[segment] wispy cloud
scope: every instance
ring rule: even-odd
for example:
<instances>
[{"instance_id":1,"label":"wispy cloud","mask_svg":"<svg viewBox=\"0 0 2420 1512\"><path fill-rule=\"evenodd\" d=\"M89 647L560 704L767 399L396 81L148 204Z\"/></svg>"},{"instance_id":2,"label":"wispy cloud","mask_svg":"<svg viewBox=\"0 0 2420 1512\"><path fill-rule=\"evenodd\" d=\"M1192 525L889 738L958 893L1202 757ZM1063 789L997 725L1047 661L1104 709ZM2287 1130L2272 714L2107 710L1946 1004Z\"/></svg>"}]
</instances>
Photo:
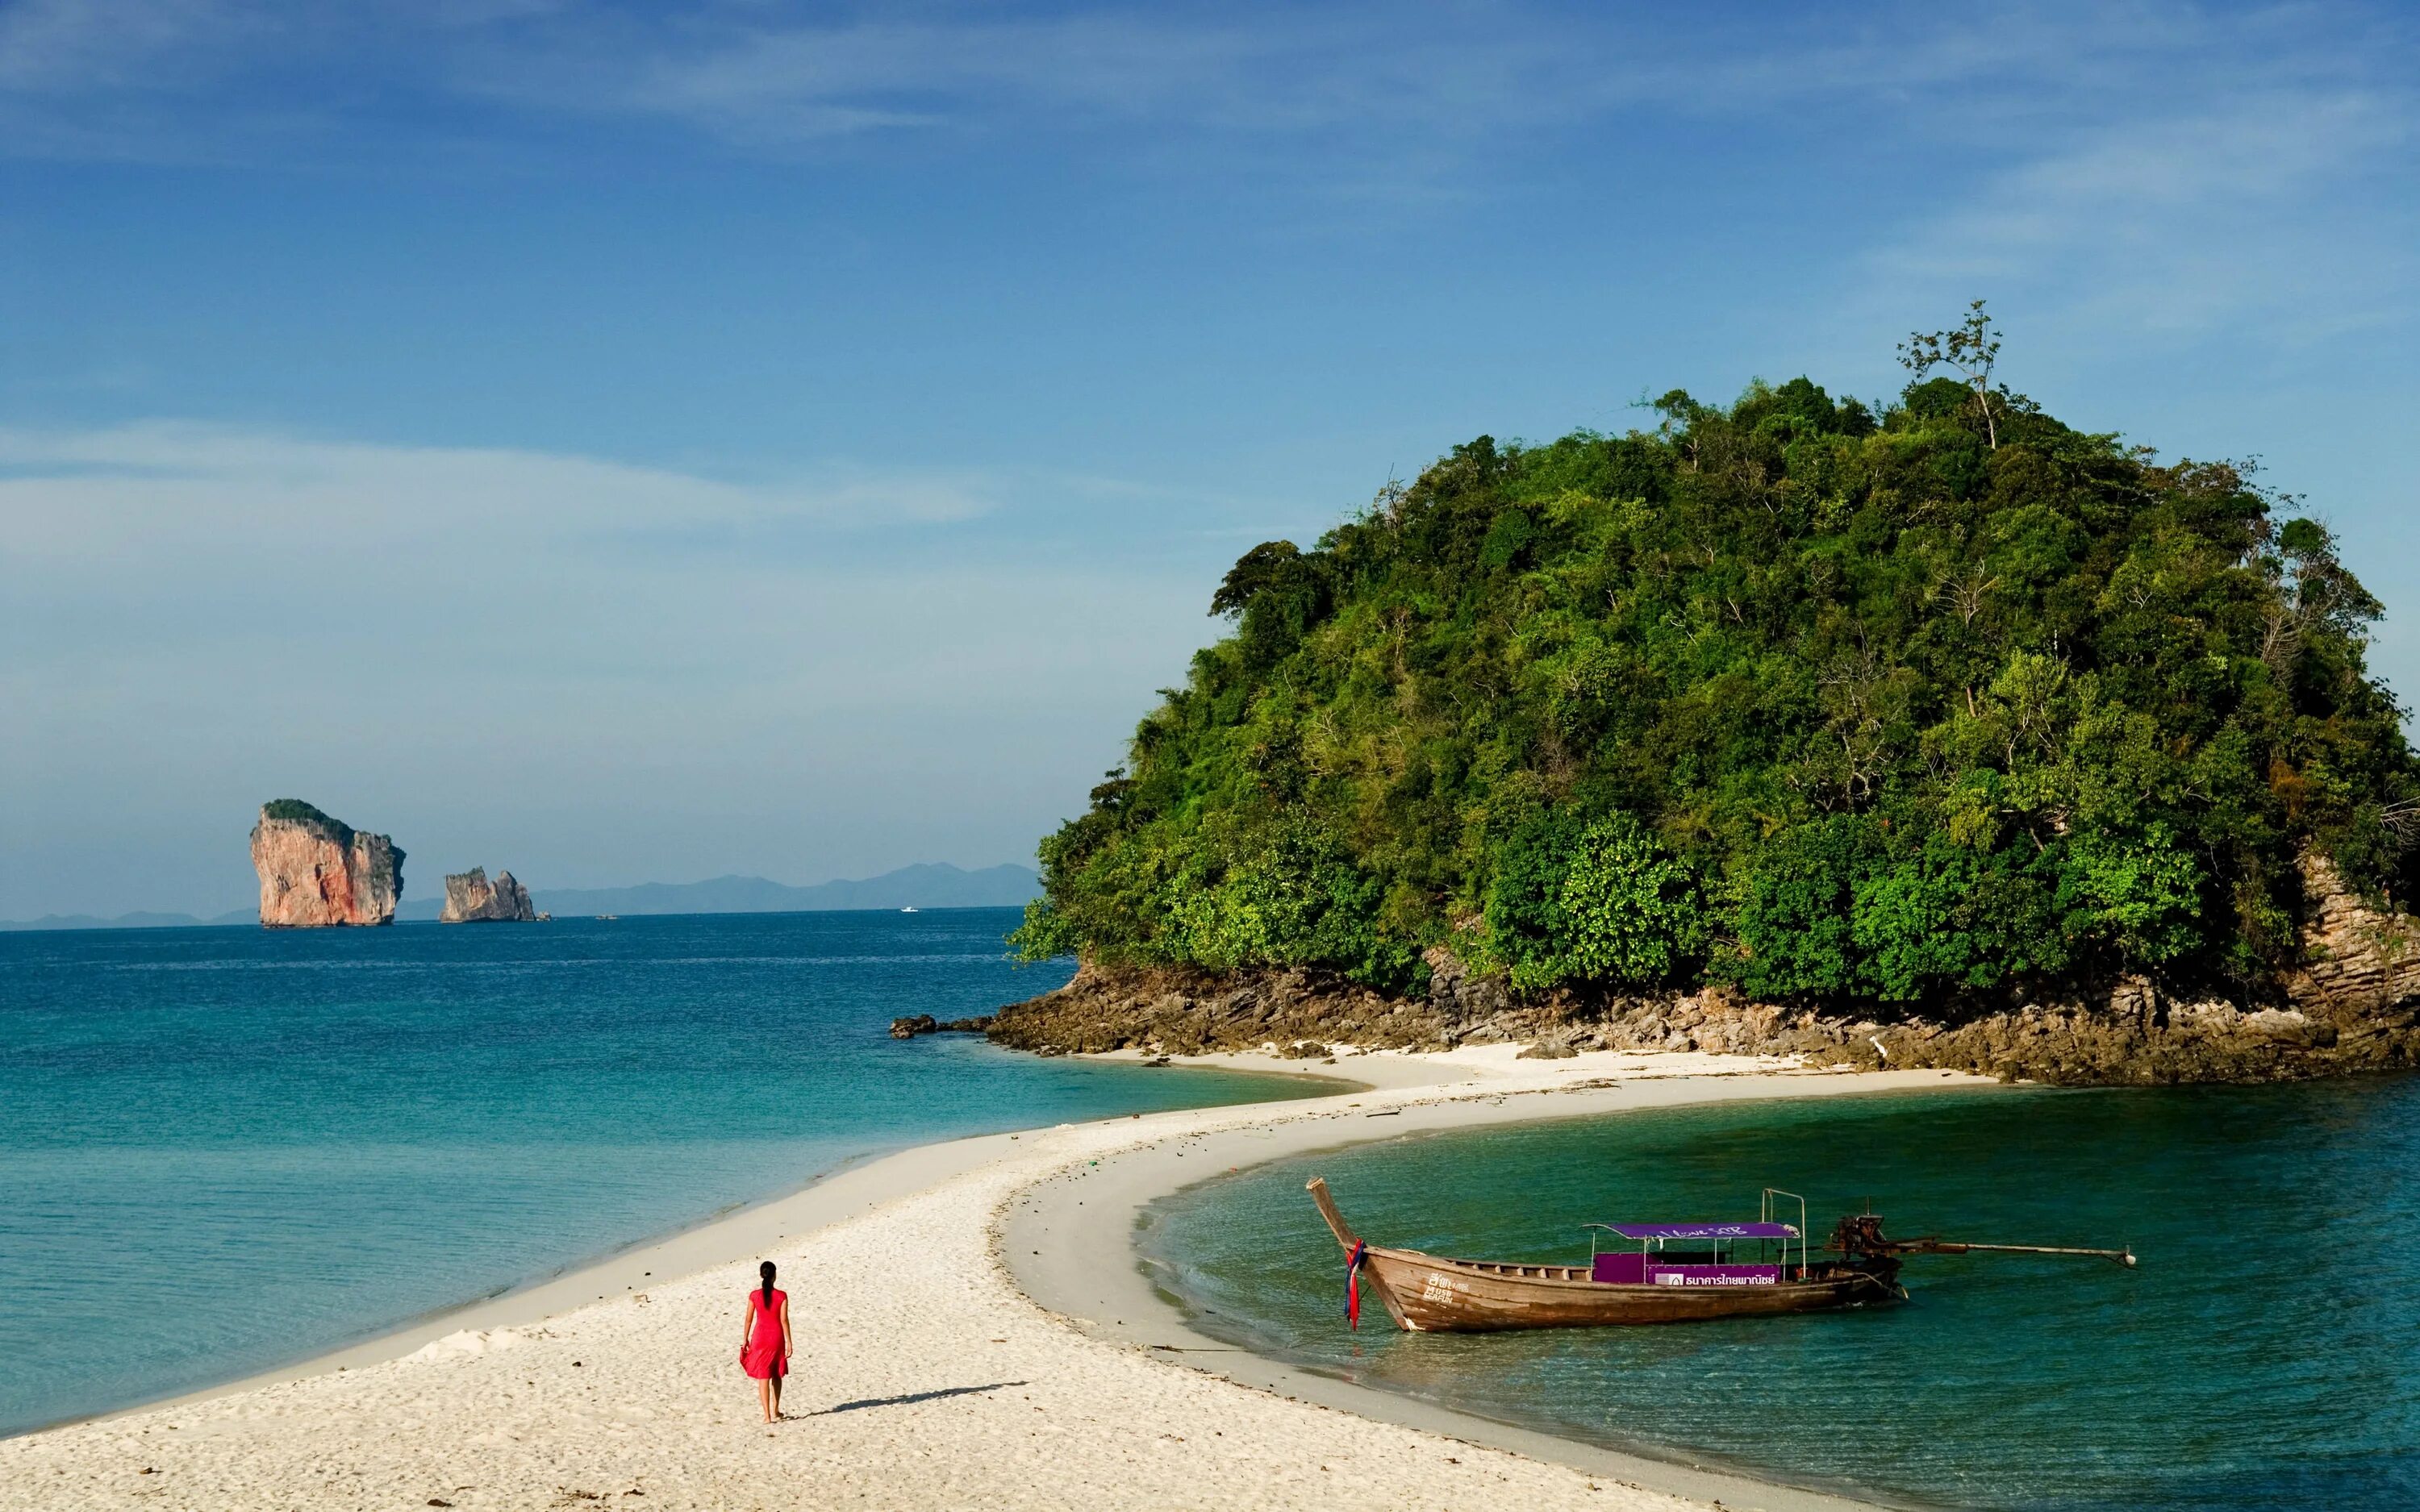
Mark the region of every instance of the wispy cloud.
<instances>
[{"instance_id":1,"label":"wispy cloud","mask_svg":"<svg viewBox=\"0 0 2420 1512\"><path fill-rule=\"evenodd\" d=\"M228 33L241 28L239 13L211 0L24 0L0 10L0 89L63 99L117 89L169 86L173 64L183 55L190 76L194 54L232 39Z\"/></svg>"},{"instance_id":2,"label":"wispy cloud","mask_svg":"<svg viewBox=\"0 0 2420 1512\"><path fill-rule=\"evenodd\" d=\"M777 138L887 125L997 125L1013 114L1036 126L1155 122L1259 135L1284 134L1357 123L1430 121L1432 130L1481 128L1542 103L1521 86L1555 67L1556 49L1535 31L1447 12L1412 23L1345 14L1226 12L1203 17L1149 9L1125 14L1094 12L1028 19L704 28L630 70L624 85L591 100L677 116L745 138Z\"/></svg>"},{"instance_id":3,"label":"wispy cloud","mask_svg":"<svg viewBox=\"0 0 2420 1512\"><path fill-rule=\"evenodd\" d=\"M0 159L198 161L241 173L117 175L0 164L23 198L0 207L0 300L35 308L31 361L0 381L15 409L84 425L0 432L0 825L52 835L68 865L90 841L70 803L217 814L323 771L442 810L466 738L540 772L570 834L598 811L652 811L673 831L716 803L738 812L711 868L790 869L743 849L785 806L892 835L863 864L906 860L897 835L994 820L989 802L888 794L908 767L955 795L1025 784L995 826L1016 855L1211 629L1201 598L1221 554L1325 515L1331 499L1234 498L1259 477L1278 495L1353 447L1410 466L1453 435L1560 413L1605 376L1703 364L1729 382L1767 363L1889 381L1888 337L1990 295L2027 371L2102 364L2086 420L2136 413L2173 425L2192 399L2125 409L2142 363L2181 393L2207 351L2252 362L2370 344L2374 435L2391 433L2413 311L2420 24L2388 6L1999 3L1693 12L1589 7L814 6L728 0L675 8L565 0L0 0ZM208 424L106 422L141 412L297 414L381 434L476 411L485 435L533 424L602 451L626 441L496 384L449 409L393 397L451 378L431 333L512 355L510 382L618 391L595 413L670 416L627 444L689 455L695 371L714 370L739 415L709 429L731 466L493 448L401 446ZM1025 466L752 465L863 425L871 456L962 448ZM600 339L518 295L565 270ZM878 398L819 429L795 422L865 373ZM2243 408L2275 401L2239 368L2211 389ZM784 237L848 246L851 255L783 264ZM1030 391L998 406L966 374L1017 374ZM1037 229L1000 186L1061 195ZM2333 419L2350 380L2334 371L2303 413ZM799 805L802 771L848 795ZM527 196L495 177L564 170ZM442 282L506 275L471 300ZM178 903L140 890L90 906ZM341 361L352 381L302 393Z\"/></svg>"},{"instance_id":4,"label":"wispy cloud","mask_svg":"<svg viewBox=\"0 0 2420 1512\"><path fill-rule=\"evenodd\" d=\"M1037 10L938 8L833 18L807 8L728 3L665 13L572 4L317 8L200 0L29 0L0 14L0 104L16 129L0 146L12 154L193 155L196 145L312 134L339 143L364 123L395 129L397 102L419 98L506 106L535 116L625 116L684 126L739 148L790 151L806 143L902 131L1035 131L1148 123L1259 136L1385 125L1427 135L1479 130L1545 105L1540 76L1574 61L1552 39L1480 10L1434 12L1415 20L1372 11ZM330 74L353 80L352 89L328 89Z\"/></svg>"},{"instance_id":5,"label":"wispy cloud","mask_svg":"<svg viewBox=\"0 0 2420 1512\"><path fill-rule=\"evenodd\" d=\"M829 532L971 519L994 510L1006 486L1001 476L967 471L826 467L810 477L745 483L597 458L513 450L401 446L315 439L178 422L147 422L90 431L0 430L0 518L8 525L8 553L22 560L109 559L131 548L256 551L266 542L343 533L356 547L453 535L524 543L645 532L812 527Z\"/></svg>"},{"instance_id":6,"label":"wispy cloud","mask_svg":"<svg viewBox=\"0 0 2420 1512\"><path fill-rule=\"evenodd\" d=\"M2195 65L2229 49L2344 19L2330 8L2225 16L2183 3L2006 5L1949 13L1911 4L1844 20L1829 13L1686 18L1543 6L1342 7L929 7L848 10L736 1L662 11L544 0L429 7L235 5L224 0L30 0L0 15L0 100L23 125L13 150L51 152L81 138L136 152L147 131L172 156L203 140L396 128L410 100L474 102L545 116L621 117L686 127L737 149L794 152L819 143L950 131L986 136L1104 131L1137 154L1167 150L1166 133L1200 133L1240 144L1289 141L1330 159L1473 163L1459 148L1516 132L1607 123L1627 110L1750 116L1822 103L1872 106L1955 129L2018 110L2063 112L2139 85L2145 70Z\"/></svg>"},{"instance_id":7,"label":"wispy cloud","mask_svg":"<svg viewBox=\"0 0 2420 1512\"><path fill-rule=\"evenodd\" d=\"M114 823L235 825L270 789L375 795L380 823L469 849L483 826L561 856L573 831L689 815L716 827L658 845L666 866L785 873L883 864L903 845L970 861L1018 856L1063 810L1071 779L1112 760L1135 712L1211 631L1193 578L1165 568L991 546L976 558L918 547L977 526L1011 486L984 476L830 467L811 484L751 485L579 456L302 439L191 424L157 424L77 432L0 432L0 826L13 848L0 914L57 907L44 865L74 856L86 821L62 795L105 805ZM200 906L215 897L200 882L146 883L137 868L95 888ZM240 845L179 852L200 874L240 860Z\"/></svg>"},{"instance_id":8,"label":"wispy cloud","mask_svg":"<svg viewBox=\"0 0 2420 1512\"><path fill-rule=\"evenodd\" d=\"M2193 6L2146 3L2116 6L2027 5L1948 14L1913 6L1863 16L1852 25L1815 10L1776 18L1667 17L1541 7L1437 7L1411 15L1390 7L1098 10L933 9L829 22L756 5L712 8L643 30L584 24L486 39L454 54L455 79L466 88L542 110L653 116L688 125L743 147L776 147L890 131L1058 132L1094 127L1209 133L1243 142L1317 137L1326 150L1363 151L1384 142L1406 156L1524 131L1575 127L1647 109L1690 117L1751 116L1823 104L1869 104L1947 123L2000 117L2012 109L2057 113L2155 67L2241 39Z\"/></svg>"},{"instance_id":9,"label":"wispy cloud","mask_svg":"<svg viewBox=\"0 0 2420 1512\"><path fill-rule=\"evenodd\" d=\"M1126 563L1058 567L1046 552L951 552L944 537L991 511L1016 484L975 473L828 467L814 484L746 485L593 458L510 451L400 447L162 423L82 432L0 431L0 576L8 580L16 678L156 677L194 658L263 656L291 666L305 684L358 659L387 665L390 649L409 644L413 667L468 671L487 662L499 623L546 665L620 679L794 680L805 625L849 656L809 657L828 696L875 701L997 698L997 683L900 674L939 647L1015 643L1039 666L1068 656L1003 630L1043 623L1022 608L1028 580L1073 573L1131 609L1114 579L1149 578ZM391 664L373 681L420 684L423 673ZM1112 621L1116 611L1086 605L1065 612Z\"/></svg>"},{"instance_id":10,"label":"wispy cloud","mask_svg":"<svg viewBox=\"0 0 2420 1512\"><path fill-rule=\"evenodd\" d=\"M1840 322L1846 332L1869 332L1877 322L1925 323L1980 294L2024 325L2033 351L2068 353L2068 362L2121 362L2138 342L2167 348L2218 336L2280 352L2412 321L2420 281L2419 116L2412 100L2364 88L2274 88L2233 94L2161 113L2072 127L2042 152L1950 189L1931 211L1891 224L1849 271Z\"/></svg>"},{"instance_id":11,"label":"wispy cloud","mask_svg":"<svg viewBox=\"0 0 2420 1512\"><path fill-rule=\"evenodd\" d=\"M234 90L266 65L284 66L325 45L324 29L306 16L216 0L22 0L0 8L0 153L15 158L189 162L255 156L275 139L309 141L326 129L296 100Z\"/></svg>"}]
</instances>

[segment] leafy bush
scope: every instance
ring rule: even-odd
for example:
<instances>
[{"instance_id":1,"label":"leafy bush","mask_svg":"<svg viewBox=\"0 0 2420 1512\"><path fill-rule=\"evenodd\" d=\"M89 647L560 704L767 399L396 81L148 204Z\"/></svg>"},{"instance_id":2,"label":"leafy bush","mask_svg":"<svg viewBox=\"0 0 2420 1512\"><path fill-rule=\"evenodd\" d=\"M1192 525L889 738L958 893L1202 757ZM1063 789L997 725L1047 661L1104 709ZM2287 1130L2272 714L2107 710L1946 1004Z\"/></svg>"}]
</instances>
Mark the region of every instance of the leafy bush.
<instances>
[{"instance_id":1,"label":"leafy bush","mask_svg":"<svg viewBox=\"0 0 2420 1512\"><path fill-rule=\"evenodd\" d=\"M1569 816L1535 821L1504 848L1485 913L1491 948L1507 964L1512 985L1528 991L1579 981L1636 987L1668 980L1704 948L1707 929L1695 880L1685 866L1665 855L1628 814L1617 812L1586 824Z\"/></svg>"},{"instance_id":2,"label":"leafy bush","mask_svg":"<svg viewBox=\"0 0 2420 1512\"><path fill-rule=\"evenodd\" d=\"M2191 953L2200 942L2203 876L2194 856L2177 848L2165 824L2154 822L2141 839L2132 841L2105 834L2081 837L2068 848L2071 861L2060 876L2060 900L2067 907L2073 933L2105 948L2118 961L2157 966Z\"/></svg>"},{"instance_id":3,"label":"leafy bush","mask_svg":"<svg viewBox=\"0 0 2420 1512\"><path fill-rule=\"evenodd\" d=\"M1881 834L1868 822L1853 816L1839 816L1793 828L1762 848L1751 872L1737 916L1737 932L1744 954L1731 968L1747 992L1761 997L1840 997L1857 993L1867 980L1855 926L1858 885L1872 874L1882 851Z\"/></svg>"}]
</instances>

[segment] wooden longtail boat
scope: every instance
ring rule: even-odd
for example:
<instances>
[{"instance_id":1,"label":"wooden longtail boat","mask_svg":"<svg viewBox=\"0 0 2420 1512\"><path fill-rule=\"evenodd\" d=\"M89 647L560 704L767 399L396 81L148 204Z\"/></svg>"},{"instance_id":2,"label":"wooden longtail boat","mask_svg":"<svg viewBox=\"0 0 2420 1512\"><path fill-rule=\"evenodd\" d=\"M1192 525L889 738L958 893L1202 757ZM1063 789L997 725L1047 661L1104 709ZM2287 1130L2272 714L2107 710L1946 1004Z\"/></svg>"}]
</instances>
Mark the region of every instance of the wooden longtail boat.
<instances>
[{"instance_id":1,"label":"wooden longtail boat","mask_svg":"<svg viewBox=\"0 0 2420 1512\"><path fill-rule=\"evenodd\" d=\"M1988 1250L2094 1256L2133 1265L2131 1252L1888 1240L1871 1214L1843 1219L1829 1249L1807 1256L1803 1198L1767 1189L1764 1218L1756 1223L1586 1226L1637 1242L1639 1248L1600 1253L1592 1241L1589 1266L1466 1260L1365 1243L1346 1224L1321 1178L1312 1178L1307 1187L1356 1273L1364 1276L1394 1322L1406 1331L1441 1332L1666 1323L1838 1309L1893 1303L1908 1295L1898 1280L1900 1254ZM1776 1196L1799 1201L1801 1222L1794 1226L1774 1221ZM1740 1264L1737 1244L1756 1241L1771 1257ZM1674 1250L1675 1241L1703 1247Z\"/></svg>"}]
</instances>

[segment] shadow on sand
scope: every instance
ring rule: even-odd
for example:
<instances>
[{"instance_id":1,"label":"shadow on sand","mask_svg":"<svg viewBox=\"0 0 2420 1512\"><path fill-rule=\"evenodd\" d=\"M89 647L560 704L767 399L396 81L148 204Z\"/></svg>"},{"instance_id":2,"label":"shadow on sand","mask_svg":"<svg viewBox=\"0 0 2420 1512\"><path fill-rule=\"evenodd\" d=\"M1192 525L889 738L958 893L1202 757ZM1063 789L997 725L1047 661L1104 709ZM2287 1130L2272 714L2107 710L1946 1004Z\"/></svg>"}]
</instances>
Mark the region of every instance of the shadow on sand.
<instances>
[{"instance_id":1,"label":"shadow on sand","mask_svg":"<svg viewBox=\"0 0 2420 1512\"><path fill-rule=\"evenodd\" d=\"M805 1416L829 1415L861 1410L915 1404L949 1397L985 1393L1031 1383L1023 1380L990 1383L986 1385L942 1388L886 1397L850 1400Z\"/></svg>"}]
</instances>

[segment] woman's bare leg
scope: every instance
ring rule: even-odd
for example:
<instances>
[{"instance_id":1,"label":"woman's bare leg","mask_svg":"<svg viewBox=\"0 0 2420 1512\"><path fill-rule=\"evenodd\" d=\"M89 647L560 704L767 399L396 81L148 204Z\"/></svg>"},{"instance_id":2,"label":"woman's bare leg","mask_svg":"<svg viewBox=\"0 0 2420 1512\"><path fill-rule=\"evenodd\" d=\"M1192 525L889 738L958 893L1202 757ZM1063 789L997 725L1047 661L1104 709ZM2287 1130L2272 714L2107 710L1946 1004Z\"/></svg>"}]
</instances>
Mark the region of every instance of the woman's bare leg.
<instances>
[{"instance_id":1,"label":"woman's bare leg","mask_svg":"<svg viewBox=\"0 0 2420 1512\"><path fill-rule=\"evenodd\" d=\"M759 1380L760 1405L764 1412L764 1420L768 1423L773 1422L775 1414L773 1392L774 1388L771 1380Z\"/></svg>"},{"instance_id":2,"label":"woman's bare leg","mask_svg":"<svg viewBox=\"0 0 2420 1512\"><path fill-rule=\"evenodd\" d=\"M770 1411L772 1418L778 1420L781 1416L781 1403L783 1377L781 1373L769 1377L770 1396Z\"/></svg>"}]
</instances>

